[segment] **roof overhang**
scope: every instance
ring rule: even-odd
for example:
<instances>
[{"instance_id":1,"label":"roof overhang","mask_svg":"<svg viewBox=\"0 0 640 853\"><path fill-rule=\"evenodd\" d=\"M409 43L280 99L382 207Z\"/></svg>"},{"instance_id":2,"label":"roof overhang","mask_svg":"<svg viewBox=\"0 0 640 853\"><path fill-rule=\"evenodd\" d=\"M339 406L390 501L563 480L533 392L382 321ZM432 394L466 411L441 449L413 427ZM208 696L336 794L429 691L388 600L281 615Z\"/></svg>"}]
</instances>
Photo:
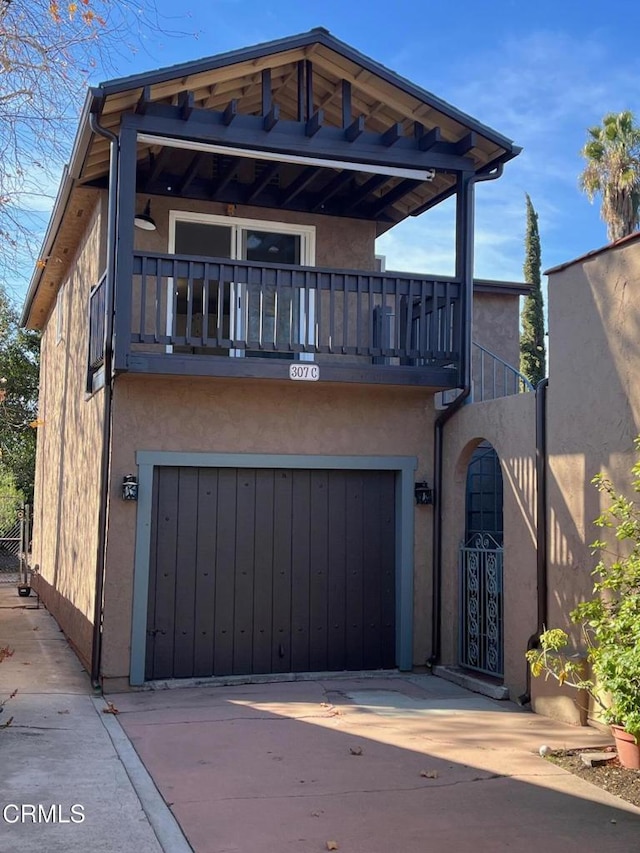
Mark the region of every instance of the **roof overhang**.
<instances>
[{"instance_id":1,"label":"roof overhang","mask_svg":"<svg viewBox=\"0 0 640 853\"><path fill-rule=\"evenodd\" d=\"M226 190L252 195L252 204L376 219L379 234L408 216L417 215L456 192L456 170L483 175L516 156L521 150L510 140L343 43L321 28L302 34L142 74L105 82L88 91L68 167L63 177L38 263L30 285L21 321L28 324L35 295L41 286L54 289L61 281L64 264L57 256L56 246L66 226L65 212L78 194L109 184L109 141L90 129L92 113L106 130L116 134L123 125L137 128L138 190L150 195L175 193L176 185L192 198L205 198L226 180ZM230 162L253 163L246 186L229 184ZM179 181L166 168L181 156ZM268 182L277 169L275 194ZM235 194L218 200L237 203ZM203 176L212 174L215 179L207 184Z\"/></svg>"}]
</instances>

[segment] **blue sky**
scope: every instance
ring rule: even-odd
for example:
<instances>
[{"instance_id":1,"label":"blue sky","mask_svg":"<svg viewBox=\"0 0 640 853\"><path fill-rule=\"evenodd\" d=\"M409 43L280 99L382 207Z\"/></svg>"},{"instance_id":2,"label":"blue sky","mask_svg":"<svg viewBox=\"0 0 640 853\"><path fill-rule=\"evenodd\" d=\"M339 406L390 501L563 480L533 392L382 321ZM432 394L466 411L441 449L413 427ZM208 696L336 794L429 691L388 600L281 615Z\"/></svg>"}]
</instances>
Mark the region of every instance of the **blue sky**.
<instances>
[{"instance_id":1,"label":"blue sky","mask_svg":"<svg viewBox=\"0 0 640 853\"><path fill-rule=\"evenodd\" d=\"M493 0L448 2L428 0L323 0L322 4L274 0L183 0L177 18L175 2L156 0L167 30L177 29L198 34L154 39L134 56L121 56L114 77L217 53L321 26L366 54L509 137L525 150L506 166L503 179L477 188L475 274L487 278L521 279L525 222L525 192L529 193L539 215L544 269L606 244L606 233L597 202L592 206L578 188L577 178L583 162L579 152L586 138L586 127L599 123L606 112L631 109L640 121L640 66L637 37L640 26L640 3L632 0L554 0ZM453 259L453 207L448 203L418 218L405 222L379 240L379 251L387 255L388 268L451 274Z\"/></svg>"}]
</instances>

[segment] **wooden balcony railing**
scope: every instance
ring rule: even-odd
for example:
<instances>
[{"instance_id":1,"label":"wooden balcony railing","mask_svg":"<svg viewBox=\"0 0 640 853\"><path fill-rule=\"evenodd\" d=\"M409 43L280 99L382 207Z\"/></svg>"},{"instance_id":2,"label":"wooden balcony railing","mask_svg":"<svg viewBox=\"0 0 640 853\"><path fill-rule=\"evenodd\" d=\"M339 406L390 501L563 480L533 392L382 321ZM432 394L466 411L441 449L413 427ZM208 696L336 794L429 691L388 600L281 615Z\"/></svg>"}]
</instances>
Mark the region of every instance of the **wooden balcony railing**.
<instances>
[{"instance_id":1,"label":"wooden balcony railing","mask_svg":"<svg viewBox=\"0 0 640 853\"><path fill-rule=\"evenodd\" d=\"M460 285L456 281L402 273L360 272L153 253L135 251L133 263L131 350L193 355L297 358L327 363L342 359L361 366L393 365L423 369L457 366L460 348Z\"/></svg>"}]
</instances>

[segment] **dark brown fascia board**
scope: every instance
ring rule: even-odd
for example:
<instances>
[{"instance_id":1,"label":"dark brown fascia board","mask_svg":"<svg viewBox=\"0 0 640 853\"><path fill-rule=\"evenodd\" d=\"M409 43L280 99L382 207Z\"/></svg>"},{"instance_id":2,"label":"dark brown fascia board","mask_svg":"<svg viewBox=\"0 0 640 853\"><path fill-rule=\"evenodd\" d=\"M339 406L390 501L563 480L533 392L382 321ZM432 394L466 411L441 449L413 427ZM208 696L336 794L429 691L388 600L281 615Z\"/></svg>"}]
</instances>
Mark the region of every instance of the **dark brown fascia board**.
<instances>
[{"instance_id":1,"label":"dark brown fascia board","mask_svg":"<svg viewBox=\"0 0 640 853\"><path fill-rule=\"evenodd\" d=\"M483 279L474 278L474 292L479 293L488 293L513 296L527 295L534 289L534 285L523 282ZM432 273L422 273L419 275L424 275L439 282L456 281L455 277L439 275ZM391 270L385 270L385 275L392 277L395 275L408 275L404 272Z\"/></svg>"},{"instance_id":2,"label":"dark brown fascia board","mask_svg":"<svg viewBox=\"0 0 640 853\"><path fill-rule=\"evenodd\" d=\"M104 97L130 90L158 84L177 78L214 70L242 62L259 59L269 55L318 44L332 50L448 117L493 142L511 155L506 159L516 156L520 150L513 141L485 125L426 90L418 86L336 38L325 28L318 27L306 32L244 48L131 76L104 81L92 90L95 96Z\"/></svg>"},{"instance_id":3,"label":"dark brown fascia board","mask_svg":"<svg viewBox=\"0 0 640 853\"><path fill-rule=\"evenodd\" d=\"M474 293L487 293L499 295L520 296L528 296L534 289L534 285L529 283L523 282L492 280L482 279L474 279Z\"/></svg>"}]
</instances>

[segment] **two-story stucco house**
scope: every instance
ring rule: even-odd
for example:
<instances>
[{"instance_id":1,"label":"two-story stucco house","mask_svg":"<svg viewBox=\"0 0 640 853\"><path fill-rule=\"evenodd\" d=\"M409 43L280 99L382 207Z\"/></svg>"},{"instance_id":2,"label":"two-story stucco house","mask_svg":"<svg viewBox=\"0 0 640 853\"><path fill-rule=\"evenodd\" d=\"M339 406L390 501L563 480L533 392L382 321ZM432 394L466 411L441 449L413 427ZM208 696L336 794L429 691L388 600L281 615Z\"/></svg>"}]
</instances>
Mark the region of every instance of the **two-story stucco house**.
<instances>
[{"instance_id":1,"label":"two-story stucco house","mask_svg":"<svg viewBox=\"0 0 640 853\"><path fill-rule=\"evenodd\" d=\"M423 666L432 656L432 613L441 621L433 562L442 494L453 473L444 466L433 506L427 505L438 458L439 391L471 390L473 361L490 359L504 371L518 360L518 303L526 285L473 280L474 184L496 178L519 150L510 140L342 43L321 28L290 38L102 84L90 90L25 306L24 323L43 332L33 551L38 591L93 674L114 689L158 679ZM375 239L410 216L417 216L453 196L456 204L455 276L386 272L375 258ZM502 677L502 658L494 654L494 675ZM442 629L457 638L457 623ZM460 531L451 534L456 556Z\"/></svg>"}]
</instances>

